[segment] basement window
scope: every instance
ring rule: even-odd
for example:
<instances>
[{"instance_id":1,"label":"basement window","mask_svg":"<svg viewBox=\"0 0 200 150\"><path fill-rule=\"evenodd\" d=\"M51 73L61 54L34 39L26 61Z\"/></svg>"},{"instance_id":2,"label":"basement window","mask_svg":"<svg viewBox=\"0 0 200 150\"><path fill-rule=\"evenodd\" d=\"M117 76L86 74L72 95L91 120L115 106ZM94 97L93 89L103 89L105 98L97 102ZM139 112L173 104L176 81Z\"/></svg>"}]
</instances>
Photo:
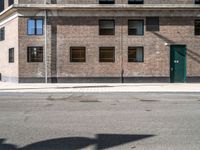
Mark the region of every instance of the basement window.
<instances>
[{"instance_id":1,"label":"basement window","mask_svg":"<svg viewBox=\"0 0 200 150\"><path fill-rule=\"evenodd\" d=\"M200 20L195 20L195 35L200 35Z\"/></svg>"},{"instance_id":2,"label":"basement window","mask_svg":"<svg viewBox=\"0 0 200 150\"><path fill-rule=\"evenodd\" d=\"M5 27L4 27L0 29L0 41L4 41L5 39Z\"/></svg>"},{"instance_id":3,"label":"basement window","mask_svg":"<svg viewBox=\"0 0 200 150\"><path fill-rule=\"evenodd\" d=\"M146 17L146 30L149 31L159 31L159 17Z\"/></svg>"},{"instance_id":4,"label":"basement window","mask_svg":"<svg viewBox=\"0 0 200 150\"><path fill-rule=\"evenodd\" d=\"M113 47L100 47L99 50L99 62L115 62L115 48Z\"/></svg>"},{"instance_id":5,"label":"basement window","mask_svg":"<svg viewBox=\"0 0 200 150\"><path fill-rule=\"evenodd\" d=\"M41 19L29 19L28 22L28 35L43 35L43 20Z\"/></svg>"},{"instance_id":6,"label":"basement window","mask_svg":"<svg viewBox=\"0 0 200 150\"><path fill-rule=\"evenodd\" d=\"M144 4L144 0L128 0L128 4Z\"/></svg>"},{"instance_id":7,"label":"basement window","mask_svg":"<svg viewBox=\"0 0 200 150\"><path fill-rule=\"evenodd\" d=\"M200 0L195 0L195 4L200 4Z\"/></svg>"},{"instance_id":8,"label":"basement window","mask_svg":"<svg viewBox=\"0 0 200 150\"><path fill-rule=\"evenodd\" d=\"M51 4L57 4L57 0L51 0Z\"/></svg>"},{"instance_id":9,"label":"basement window","mask_svg":"<svg viewBox=\"0 0 200 150\"><path fill-rule=\"evenodd\" d=\"M10 48L9 51L9 60L8 58L9 62L10 63L14 63L14 48Z\"/></svg>"},{"instance_id":10,"label":"basement window","mask_svg":"<svg viewBox=\"0 0 200 150\"><path fill-rule=\"evenodd\" d=\"M43 47L28 47L27 52L27 61L30 62L43 62Z\"/></svg>"},{"instance_id":11,"label":"basement window","mask_svg":"<svg viewBox=\"0 0 200 150\"><path fill-rule=\"evenodd\" d=\"M113 20L100 20L99 23L99 34L102 35L114 35L115 33L115 21Z\"/></svg>"},{"instance_id":12,"label":"basement window","mask_svg":"<svg viewBox=\"0 0 200 150\"><path fill-rule=\"evenodd\" d=\"M70 47L70 62L86 62L86 48L84 47Z\"/></svg>"},{"instance_id":13,"label":"basement window","mask_svg":"<svg viewBox=\"0 0 200 150\"><path fill-rule=\"evenodd\" d=\"M142 20L129 20L128 23L128 35L144 35L144 21Z\"/></svg>"},{"instance_id":14,"label":"basement window","mask_svg":"<svg viewBox=\"0 0 200 150\"><path fill-rule=\"evenodd\" d=\"M129 47L128 50L128 62L144 62L144 52L143 47Z\"/></svg>"},{"instance_id":15,"label":"basement window","mask_svg":"<svg viewBox=\"0 0 200 150\"><path fill-rule=\"evenodd\" d=\"M115 0L99 0L99 4L115 4Z\"/></svg>"}]
</instances>

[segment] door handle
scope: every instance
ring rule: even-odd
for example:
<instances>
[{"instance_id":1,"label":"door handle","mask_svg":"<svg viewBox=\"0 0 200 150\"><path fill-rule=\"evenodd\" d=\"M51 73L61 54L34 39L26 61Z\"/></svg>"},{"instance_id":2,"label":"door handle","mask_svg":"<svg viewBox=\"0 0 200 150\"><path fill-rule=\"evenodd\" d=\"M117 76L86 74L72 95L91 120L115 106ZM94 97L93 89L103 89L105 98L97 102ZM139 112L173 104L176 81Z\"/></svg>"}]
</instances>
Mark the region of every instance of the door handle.
<instances>
[{"instance_id":1,"label":"door handle","mask_svg":"<svg viewBox=\"0 0 200 150\"><path fill-rule=\"evenodd\" d=\"M174 63L178 64L179 62L179 60L174 60Z\"/></svg>"}]
</instances>

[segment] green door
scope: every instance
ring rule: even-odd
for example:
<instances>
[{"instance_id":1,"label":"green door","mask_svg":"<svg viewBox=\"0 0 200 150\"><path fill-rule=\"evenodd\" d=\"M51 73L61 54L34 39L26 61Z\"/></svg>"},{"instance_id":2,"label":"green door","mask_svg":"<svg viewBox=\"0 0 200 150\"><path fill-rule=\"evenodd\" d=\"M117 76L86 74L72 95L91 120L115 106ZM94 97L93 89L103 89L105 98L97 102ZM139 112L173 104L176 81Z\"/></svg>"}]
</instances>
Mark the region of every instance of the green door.
<instances>
[{"instance_id":1,"label":"green door","mask_svg":"<svg viewBox=\"0 0 200 150\"><path fill-rule=\"evenodd\" d=\"M171 45L170 48L170 77L171 83L182 83L186 82L186 45Z\"/></svg>"}]
</instances>

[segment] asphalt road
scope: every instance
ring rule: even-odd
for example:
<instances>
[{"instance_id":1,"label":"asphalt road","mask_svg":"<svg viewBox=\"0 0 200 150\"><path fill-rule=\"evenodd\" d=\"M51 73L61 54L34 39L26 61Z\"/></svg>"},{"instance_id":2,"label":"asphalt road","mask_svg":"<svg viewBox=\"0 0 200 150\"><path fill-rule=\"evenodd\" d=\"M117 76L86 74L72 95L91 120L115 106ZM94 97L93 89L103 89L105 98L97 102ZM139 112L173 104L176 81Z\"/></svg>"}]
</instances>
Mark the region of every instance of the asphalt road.
<instances>
[{"instance_id":1,"label":"asphalt road","mask_svg":"<svg viewBox=\"0 0 200 150\"><path fill-rule=\"evenodd\" d=\"M0 93L0 150L80 150L78 149L95 150L109 149L118 150L200 150L200 93L111 93L90 93L92 94L74 93L59 94L53 93L49 94L13 93Z\"/></svg>"}]
</instances>

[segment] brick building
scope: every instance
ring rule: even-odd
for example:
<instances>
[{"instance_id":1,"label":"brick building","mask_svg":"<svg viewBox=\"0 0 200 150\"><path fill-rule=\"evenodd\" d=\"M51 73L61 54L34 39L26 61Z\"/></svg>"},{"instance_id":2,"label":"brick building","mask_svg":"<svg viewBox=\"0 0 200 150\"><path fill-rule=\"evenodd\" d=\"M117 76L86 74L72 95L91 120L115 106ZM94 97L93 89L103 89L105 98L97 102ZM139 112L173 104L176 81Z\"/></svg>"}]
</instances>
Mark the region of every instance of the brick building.
<instances>
[{"instance_id":1,"label":"brick building","mask_svg":"<svg viewBox=\"0 0 200 150\"><path fill-rule=\"evenodd\" d=\"M19 82L50 82L54 83L71 82L176 82L200 82L200 0L0 0L0 72L2 81Z\"/></svg>"}]
</instances>

